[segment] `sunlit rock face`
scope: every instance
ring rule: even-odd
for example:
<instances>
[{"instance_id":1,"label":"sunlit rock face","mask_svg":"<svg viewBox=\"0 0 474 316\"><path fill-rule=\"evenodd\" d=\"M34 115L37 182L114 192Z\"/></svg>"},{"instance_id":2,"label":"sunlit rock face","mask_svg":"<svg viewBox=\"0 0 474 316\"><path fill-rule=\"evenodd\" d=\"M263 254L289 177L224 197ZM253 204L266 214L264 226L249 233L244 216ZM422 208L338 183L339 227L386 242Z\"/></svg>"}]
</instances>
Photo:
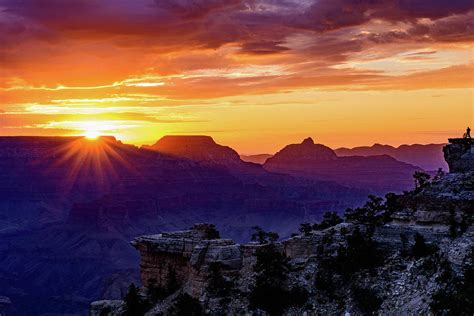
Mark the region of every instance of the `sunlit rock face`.
<instances>
[{"instance_id":1,"label":"sunlit rock face","mask_svg":"<svg viewBox=\"0 0 474 316\"><path fill-rule=\"evenodd\" d=\"M240 158L237 152L230 147L219 145L209 136L165 136L153 145L145 148L151 149L159 152L165 154L178 157L185 158L197 161L210 161L220 163L240 162Z\"/></svg>"},{"instance_id":2,"label":"sunlit rock face","mask_svg":"<svg viewBox=\"0 0 474 316\"><path fill-rule=\"evenodd\" d=\"M471 138L456 138L452 139L448 139L450 144L446 145L443 149L445 158L449 165L449 170L454 173L463 172L474 171L474 146L473 142Z\"/></svg>"},{"instance_id":3,"label":"sunlit rock face","mask_svg":"<svg viewBox=\"0 0 474 316\"><path fill-rule=\"evenodd\" d=\"M264 167L267 171L284 173L313 179L334 181L344 185L371 189L373 193L382 195L390 191L401 191L409 189L413 186L412 176L414 172L421 169L415 166L401 162L387 155L362 157L358 156L338 157L332 149L323 145L315 144L311 138L307 138L300 144L296 144L288 145L265 162Z\"/></svg>"}]
</instances>

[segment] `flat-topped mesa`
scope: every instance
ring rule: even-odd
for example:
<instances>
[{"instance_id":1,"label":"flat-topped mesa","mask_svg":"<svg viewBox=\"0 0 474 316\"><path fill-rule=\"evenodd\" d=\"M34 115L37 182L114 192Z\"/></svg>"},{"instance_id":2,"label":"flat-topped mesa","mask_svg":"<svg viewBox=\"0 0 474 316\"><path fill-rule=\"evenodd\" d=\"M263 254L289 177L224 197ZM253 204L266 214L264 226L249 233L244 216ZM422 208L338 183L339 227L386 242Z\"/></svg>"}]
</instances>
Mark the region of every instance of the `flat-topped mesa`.
<instances>
[{"instance_id":1,"label":"flat-topped mesa","mask_svg":"<svg viewBox=\"0 0 474 316\"><path fill-rule=\"evenodd\" d=\"M451 138L448 145L446 145L443 149L445 159L449 166L450 173L461 173L465 172L474 171L474 146L472 138Z\"/></svg>"},{"instance_id":2,"label":"flat-topped mesa","mask_svg":"<svg viewBox=\"0 0 474 316\"><path fill-rule=\"evenodd\" d=\"M240 162L240 158L237 152L230 147L217 144L211 136L193 135L168 135L163 137L151 146L143 146L146 148L168 155L199 161L210 161L218 163L236 163Z\"/></svg>"},{"instance_id":3,"label":"flat-topped mesa","mask_svg":"<svg viewBox=\"0 0 474 316\"><path fill-rule=\"evenodd\" d=\"M172 272L175 276L177 283L187 288L189 293L193 293L197 295L204 290L205 283L204 278L208 271L209 264L216 262L220 263L224 273L240 270L242 258L239 245L231 240L221 239L213 224L195 224L190 230L171 232L139 237L132 241L133 246L140 251L141 259L140 268L142 284L147 287L153 284L165 288Z\"/></svg>"}]
</instances>

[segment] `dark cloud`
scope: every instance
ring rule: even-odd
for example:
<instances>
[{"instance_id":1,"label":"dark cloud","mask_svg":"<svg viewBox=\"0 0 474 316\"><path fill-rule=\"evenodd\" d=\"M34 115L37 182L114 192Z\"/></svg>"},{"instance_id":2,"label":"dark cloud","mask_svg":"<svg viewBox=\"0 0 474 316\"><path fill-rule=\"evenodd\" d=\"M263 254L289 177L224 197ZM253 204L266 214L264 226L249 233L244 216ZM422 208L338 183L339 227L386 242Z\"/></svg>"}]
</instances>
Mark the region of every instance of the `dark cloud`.
<instances>
[{"instance_id":1,"label":"dark cloud","mask_svg":"<svg viewBox=\"0 0 474 316\"><path fill-rule=\"evenodd\" d=\"M429 30L424 30L422 26L417 24L417 19L426 18L435 20L472 10L474 6L472 0L356 0L329 0L307 1L273 0L71 0L0 0L0 7L8 14L18 17L16 22L0 20L0 27L4 38L27 37L52 40L53 36L96 37L109 38L125 45L193 45L215 48L228 43L241 43L242 49L251 53L270 53L288 50L282 43L286 37L304 31L323 32L361 25L373 19L380 19L392 22L402 21L417 25L411 31L414 35L428 31L435 37L453 40L464 39L471 30L472 22L466 26L460 18L458 24L450 23L431 26ZM394 32L372 37L374 43L382 43L396 39L404 39L406 34Z\"/></svg>"}]
</instances>

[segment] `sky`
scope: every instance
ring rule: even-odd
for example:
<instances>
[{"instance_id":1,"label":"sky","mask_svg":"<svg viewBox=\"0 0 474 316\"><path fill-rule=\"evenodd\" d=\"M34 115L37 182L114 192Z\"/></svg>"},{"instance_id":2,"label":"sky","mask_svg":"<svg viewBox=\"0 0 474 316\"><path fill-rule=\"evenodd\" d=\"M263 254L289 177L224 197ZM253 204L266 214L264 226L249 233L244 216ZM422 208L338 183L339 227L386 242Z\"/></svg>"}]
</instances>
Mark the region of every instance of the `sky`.
<instances>
[{"instance_id":1,"label":"sky","mask_svg":"<svg viewBox=\"0 0 474 316\"><path fill-rule=\"evenodd\" d=\"M468 0L130 0L0 0L0 135L82 135L89 133L112 135L127 143L150 144L165 135L209 134L218 142L232 147L244 154L273 153L288 143L296 143L309 136L331 147L367 145L378 143L397 145L404 143L444 143L448 137L461 136L467 125L474 125L474 1Z\"/></svg>"}]
</instances>

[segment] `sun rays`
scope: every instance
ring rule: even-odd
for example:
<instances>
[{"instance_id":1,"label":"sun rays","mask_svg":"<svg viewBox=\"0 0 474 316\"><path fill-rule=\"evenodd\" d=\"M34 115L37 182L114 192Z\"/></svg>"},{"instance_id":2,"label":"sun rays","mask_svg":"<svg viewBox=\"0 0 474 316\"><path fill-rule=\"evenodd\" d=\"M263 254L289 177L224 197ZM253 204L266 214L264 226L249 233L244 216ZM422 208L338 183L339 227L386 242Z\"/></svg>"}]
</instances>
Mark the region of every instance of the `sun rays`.
<instances>
[{"instance_id":1,"label":"sun rays","mask_svg":"<svg viewBox=\"0 0 474 316\"><path fill-rule=\"evenodd\" d=\"M44 159L45 161L54 157L56 161L46 172L53 172L57 170L65 170L62 183L62 189L68 192L72 192L74 188L80 191L97 192L98 196L108 191L119 184L120 177L126 174L137 175L138 173L136 169L130 162L130 156L134 154L135 147L123 145L113 137L109 136L102 136L99 131L93 130L89 130L84 136L78 137L71 137L70 140L59 146L46 157Z\"/></svg>"}]
</instances>

